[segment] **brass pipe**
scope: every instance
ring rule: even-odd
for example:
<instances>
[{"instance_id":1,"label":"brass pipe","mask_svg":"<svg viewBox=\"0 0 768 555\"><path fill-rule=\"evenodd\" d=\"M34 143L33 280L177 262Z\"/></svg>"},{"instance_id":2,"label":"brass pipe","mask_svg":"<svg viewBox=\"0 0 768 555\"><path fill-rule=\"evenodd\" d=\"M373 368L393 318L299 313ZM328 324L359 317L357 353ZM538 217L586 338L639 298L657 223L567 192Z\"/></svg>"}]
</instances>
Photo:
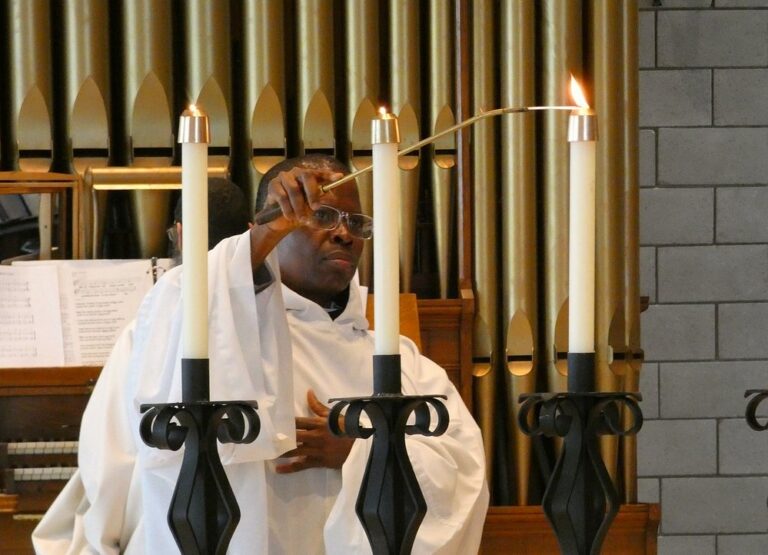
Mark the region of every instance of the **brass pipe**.
<instances>
[{"instance_id":1,"label":"brass pipe","mask_svg":"<svg viewBox=\"0 0 768 555\"><path fill-rule=\"evenodd\" d=\"M133 163L135 149L158 147L167 149L170 156L139 161L156 165L170 165L172 148L171 104L172 80L170 63L172 58L171 44L168 38L171 32L171 19L170 4L158 4L149 0L122 3L123 41L124 102L122 108L124 112L127 154L126 159ZM160 257L168 255L168 246L165 230L170 212L170 193L166 191L133 190L129 192L133 226L141 258Z\"/></svg>"},{"instance_id":2,"label":"brass pipe","mask_svg":"<svg viewBox=\"0 0 768 555\"><path fill-rule=\"evenodd\" d=\"M182 86L186 96L185 101L198 104L204 108L210 119L211 135L211 147L228 147L230 139L230 111L229 100L231 96L230 67L231 58L228 38L229 34L229 2L220 2L216 0L189 0L184 3L185 63L186 72ZM209 165L227 164L228 156L210 155Z\"/></svg>"},{"instance_id":3,"label":"brass pipe","mask_svg":"<svg viewBox=\"0 0 768 555\"><path fill-rule=\"evenodd\" d=\"M316 149L335 149L334 117L335 103L333 60L334 54L333 3L325 0L305 0L296 4L297 34L296 47L297 51L298 103L297 110L299 138L303 152Z\"/></svg>"},{"instance_id":4,"label":"brass pipe","mask_svg":"<svg viewBox=\"0 0 768 555\"><path fill-rule=\"evenodd\" d=\"M568 187L569 183L568 146L566 139L567 115L557 112L545 112L541 136L542 169L543 243L544 275L539 278L543 285L544 309L543 343L542 350L547 370L547 391L560 392L567 390L567 365L563 354L568 351L568 332L567 328L568 306ZM582 74L581 61L582 45L581 6L579 2L562 2L558 0L544 0L541 4L540 26L543 56L541 77L544 104L564 104L567 100L567 85L571 73L578 75Z\"/></svg>"},{"instance_id":5,"label":"brass pipe","mask_svg":"<svg viewBox=\"0 0 768 555\"><path fill-rule=\"evenodd\" d=\"M68 77L64 93L68 103L72 148L104 149L105 154L108 147L108 133L107 124L109 100L109 66L108 57L103 54L108 51L109 16L106 3L97 0L83 0L79 2L64 4L65 56Z\"/></svg>"},{"instance_id":6,"label":"brass pipe","mask_svg":"<svg viewBox=\"0 0 768 555\"><path fill-rule=\"evenodd\" d=\"M624 342L627 347L628 362L623 384L624 391L639 391L639 379L642 362L642 354L640 336L639 242L639 175L638 142L638 13L636 0L622 3L622 85L624 103L622 112L624 117L623 134L624 202L624 300L626 321ZM637 438L635 434L622 437L622 464L624 491L624 503L637 503ZM630 416L626 410L623 417L627 420Z\"/></svg>"},{"instance_id":7,"label":"brass pipe","mask_svg":"<svg viewBox=\"0 0 768 555\"><path fill-rule=\"evenodd\" d=\"M418 141L420 134L422 88L419 45L419 41L414 39L420 35L419 3L408 0L392 0L389 5L390 24L389 29L389 66L391 111L399 116L401 145L411 145ZM416 231L416 208L418 203L421 167L419 155L400 159L401 209L400 250L400 284L403 292L411 292Z\"/></svg>"},{"instance_id":8,"label":"brass pipe","mask_svg":"<svg viewBox=\"0 0 768 555\"><path fill-rule=\"evenodd\" d=\"M623 182L623 128L621 88L621 50L615 46L622 44L620 3L607 0L592 0L592 36L594 57L591 61L594 86L594 103L601 129L601 138L597 143L596 168L596 308L596 383L598 391L619 391L625 365L623 360L614 360L613 352L624 352L623 229L624 205L622 188L616 185ZM614 436L602 438L601 449L608 471L615 483L617 474L618 439Z\"/></svg>"},{"instance_id":9,"label":"brass pipe","mask_svg":"<svg viewBox=\"0 0 768 555\"><path fill-rule=\"evenodd\" d=\"M244 16L243 31L243 60L245 84L244 99L249 128L248 138L252 149L253 180L247 187L249 206L254 210L260 180L269 169L287 156L286 122L285 55L283 44L285 15L283 3L272 0L261 0L254 2L243 0L242 7Z\"/></svg>"},{"instance_id":10,"label":"brass pipe","mask_svg":"<svg viewBox=\"0 0 768 555\"><path fill-rule=\"evenodd\" d=\"M348 100L346 105L349 165L354 170L371 165L371 121L376 115L376 105L380 92L380 49L379 2L375 0L359 0L347 4L345 14L346 43L345 52L346 83ZM358 267L359 276L361 284L371 287L373 279L373 247L374 240L365 242ZM359 175L358 188L363 211L370 214L373 208L371 176Z\"/></svg>"},{"instance_id":11,"label":"brass pipe","mask_svg":"<svg viewBox=\"0 0 768 555\"><path fill-rule=\"evenodd\" d=\"M2 109L6 111L0 130L0 168L7 170L29 169L19 157L19 150L49 150L51 146L51 87L48 69L50 65L50 15L48 2L41 0L9 0L3 7L7 28L7 36L3 38L10 74L6 76L7 81L4 87L7 98Z\"/></svg>"},{"instance_id":12,"label":"brass pipe","mask_svg":"<svg viewBox=\"0 0 768 555\"><path fill-rule=\"evenodd\" d=\"M432 203L439 292L439 296L444 299L448 297L451 265L453 254L452 250L455 222L455 185L456 145L454 135L450 134L434 143L429 153L431 179ZM453 91L452 86L454 79L452 63L453 49L452 15L448 0L430 0L429 37L429 77L428 116L432 133L455 123Z\"/></svg>"},{"instance_id":13,"label":"brass pipe","mask_svg":"<svg viewBox=\"0 0 768 555\"><path fill-rule=\"evenodd\" d=\"M107 4L98 0L84 0L80 2L51 4L51 15L56 31L51 33L54 43L52 49L52 87L56 94L52 96L52 157L51 170L82 175L88 167L105 166L108 162L109 134L108 116L110 103L109 58L103 54L108 51L109 12ZM86 223L95 218L103 228L106 212L91 214L85 208L82 220ZM96 245L88 245L83 233L85 255L96 253ZM76 149L86 149L98 151L94 155L82 156Z\"/></svg>"},{"instance_id":14,"label":"brass pipe","mask_svg":"<svg viewBox=\"0 0 768 555\"><path fill-rule=\"evenodd\" d=\"M520 404L519 395L535 392L538 357L537 340L536 227L536 172L534 119L529 115L523 117L502 120L502 170L501 174L502 202L503 317L506 363L507 426L512 439L510 458L513 462L517 501L521 505L528 505L532 457L532 439L520 430L517 420ZM535 10L533 1L505 2L501 16L501 55L502 61L501 104L529 106L534 104L535 82L533 70L535 55Z\"/></svg>"},{"instance_id":15,"label":"brass pipe","mask_svg":"<svg viewBox=\"0 0 768 555\"><path fill-rule=\"evenodd\" d=\"M473 247L474 254L473 269L475 288L475 306L473 342L473 371L474 413L482 432L486 464L486 472L490 490L494 491L493 463L496 438L494 416L496 412L496 388L500 364L502 360L498 329L499 325L499 286L497 270L498 236L496 211L500 194L497 175L498 149L494 121L479 120L473 129L472 146L472 159L474 164L473 219L474 224ZM498 75L494 58L494 21L498 15L494 0L480 0L472 4L472 40L473 46L472 65L474 72L472 83L473 112L498 103L495 92Z\"/></svg>"}]
</instances>

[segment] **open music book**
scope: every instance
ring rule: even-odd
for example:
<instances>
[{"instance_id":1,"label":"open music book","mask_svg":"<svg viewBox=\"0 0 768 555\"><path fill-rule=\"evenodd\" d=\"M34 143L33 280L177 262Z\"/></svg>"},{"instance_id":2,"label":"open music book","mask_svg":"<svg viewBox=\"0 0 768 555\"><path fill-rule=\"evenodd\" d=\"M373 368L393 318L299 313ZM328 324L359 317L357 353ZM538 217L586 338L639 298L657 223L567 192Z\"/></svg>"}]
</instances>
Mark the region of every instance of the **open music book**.
<instances>
[{"instance_id":1,"label":"open music book","mask_svg":"<svg viewBox=\"0 0 768 555\"><path fill-rule=\"evenodd\" d=\"M91 366L100 366L104 364L121 331L134 317L142 299L152 286L157 276L173 265L170 259L148 260L61 260L16 262L11 266L0 266L0 367Z\"/></svg>"}]
</instances>

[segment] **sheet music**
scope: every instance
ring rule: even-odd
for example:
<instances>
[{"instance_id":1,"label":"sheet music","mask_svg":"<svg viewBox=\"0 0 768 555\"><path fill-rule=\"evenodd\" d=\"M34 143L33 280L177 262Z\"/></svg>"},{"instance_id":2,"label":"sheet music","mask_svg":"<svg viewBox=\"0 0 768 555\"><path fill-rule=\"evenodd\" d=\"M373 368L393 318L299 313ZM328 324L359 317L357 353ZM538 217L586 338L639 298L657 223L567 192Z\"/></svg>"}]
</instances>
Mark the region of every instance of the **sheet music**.
<instances>
[{"instance_id":1,"label":"sheet music","mask_svg":"<svg viewBox=\"0 0 768 555\"><path fill-rule=\"evenodd\" d=\"M150 260L137 260L70 260L21 262L22 266L54 266L58 271L61 318L61 331L63 339L65 365L103 365L123 328L133 319L144 296L154 284Z\"/></svg>"},{"instance_id":2,"label":"sheet music","mask_svg":"<svg viewBox=\"0 0 768 555\"><path fill-rule=\"evenodd\" d=\"M60 366L65 363L62 335L57 272L54 267L32 268L0 266L0 367L27 367Z\"/></svg>"},{"instance_id":3,"label":"sheet music","mask_svg":"<svg viewBox=\"0 0 768 555\"><path fill-rule=\"evenodd\" d=\"M62 317L65 344L71 342L72 349L68 360L65 351L65 363L73 365L104 365L121 331L135 316L142 299L153 284L150 266L146 259L104 267L77 267L70 265L60 267ZM68 328L70 337L66 336Z\"/></svg>"}]
</instances>

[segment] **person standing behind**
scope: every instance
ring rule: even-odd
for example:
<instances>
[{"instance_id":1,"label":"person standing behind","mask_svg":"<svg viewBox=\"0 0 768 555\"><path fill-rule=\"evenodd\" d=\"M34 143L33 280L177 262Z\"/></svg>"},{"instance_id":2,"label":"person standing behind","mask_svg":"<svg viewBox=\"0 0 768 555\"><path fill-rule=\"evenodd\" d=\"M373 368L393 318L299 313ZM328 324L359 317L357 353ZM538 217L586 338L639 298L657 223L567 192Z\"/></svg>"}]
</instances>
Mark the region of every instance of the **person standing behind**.
<instances>
[{"instance_id":1,"label":"person standing behind","mask_svg":"<svg viewBox=\"0 0 768 555\"><path fill-rule=\"evenodd\" d=\"M251 217L246 197L240 188L229 179L220 177L208 177L208 250L212 249L222 240L228 237L240 234L251 227ZM181 261L183 231L182 226L182 197L179 196L173 213L173 225L167 229L170 242L169 248L172 257L177 264Z\"/></svg>"}]
</instances>

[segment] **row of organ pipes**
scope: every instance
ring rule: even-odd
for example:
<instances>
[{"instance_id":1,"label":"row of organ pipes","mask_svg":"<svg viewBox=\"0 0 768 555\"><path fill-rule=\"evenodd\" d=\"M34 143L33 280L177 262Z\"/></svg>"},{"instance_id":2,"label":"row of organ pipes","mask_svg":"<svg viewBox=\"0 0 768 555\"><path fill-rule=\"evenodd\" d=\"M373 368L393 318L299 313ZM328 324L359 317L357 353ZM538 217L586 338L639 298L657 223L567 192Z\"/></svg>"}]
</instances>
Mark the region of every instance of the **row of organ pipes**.
<instances>
[{"instance_id":1,"label":"row of organ pipes","mask_svg":"<svg viewBox=\"0 0 768 555\"><path fill-rule=\"evenodd\" d=\"M371 164L370 121L380 105L399 116L402 148L488 108L570 103L566 86L571 72L584 83L598 115L596 319L597 389L637 391L642 354L639 342L637 92L637 6L635 1L591 0L472 0L285 0L120 0L7 0L0 5L0 65L4 87L0 88L0 170L51 171L85 175L101 168L167 168L180 162L174 135L178 115L192 101L203 107L212 123L211 166L224 168L253 201L258 181L270 166L285 157L312 152L334 153L355 170ZM484 120L468 132L468 156L462 155L457 136L447 136L424 150L402 157L401 289L451 299L471 288L475 308L473 409L484 435L496 504L536 504L556 445L536 446L515 424L519 394L537 391L562 391L566 388L568 237L568 179L567 112L544 112ZM165 190L134 190L121 197L132 213L133 234L140 257L163 256L173 193ZM604 441L602 453L626 503L636 500L636 440L631 437ZM107 199L102 197L97 213L82 213L82 224L98 231L85 237L81 252L90 257L102 257ZM372 211L371 178L369 173L358 180L365 211ZM369 243L360 270L361 282L370 285L372 256Z\"/></svg>"}]
</instances>

